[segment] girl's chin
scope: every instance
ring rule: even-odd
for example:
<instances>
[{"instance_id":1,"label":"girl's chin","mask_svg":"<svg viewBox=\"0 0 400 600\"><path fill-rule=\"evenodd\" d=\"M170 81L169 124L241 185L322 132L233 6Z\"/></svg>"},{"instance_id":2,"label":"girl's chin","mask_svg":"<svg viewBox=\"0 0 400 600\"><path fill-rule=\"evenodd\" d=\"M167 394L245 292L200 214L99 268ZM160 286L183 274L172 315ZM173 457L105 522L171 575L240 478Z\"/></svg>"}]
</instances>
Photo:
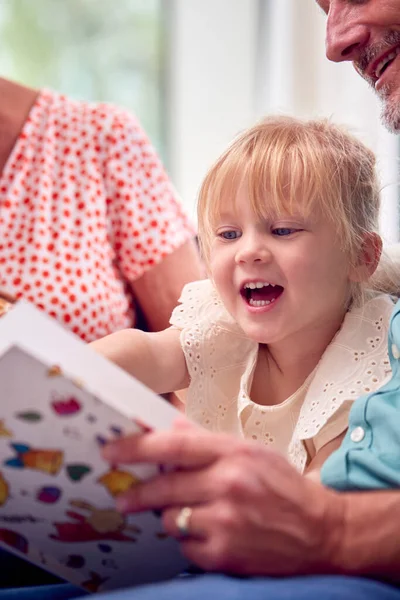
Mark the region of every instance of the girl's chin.
<instances>
[{"instance_id":1,"label":"girl's chin","mask_svg":"<svg viewBox=\"0 0 400 600\"><path fill-rule=\"evenodd\" d=\"M261 329L258 329L246 327L242 327L243 330L247 338L259 344L265 345L269 345L275 341L276 341L277 336L270 332L266 333L265 328Z\"/></svg>"}]
</instances>

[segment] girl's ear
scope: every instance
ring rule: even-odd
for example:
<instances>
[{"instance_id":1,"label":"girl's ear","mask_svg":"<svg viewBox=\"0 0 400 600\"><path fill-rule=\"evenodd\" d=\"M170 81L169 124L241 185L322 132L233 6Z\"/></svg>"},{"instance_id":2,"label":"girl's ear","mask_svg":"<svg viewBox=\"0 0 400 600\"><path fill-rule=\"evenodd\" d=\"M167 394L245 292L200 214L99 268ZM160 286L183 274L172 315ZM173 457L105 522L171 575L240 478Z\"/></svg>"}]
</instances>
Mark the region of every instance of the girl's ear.
<instances>
[{"instance_id":1,"label":"girl's ear","mask_svg":"<svg viewBox=\"0 0 400 600\"><path fill-rule=\"evenodd\" d=\"M355 282L363 282L368 280L374 273L377 268L382 252L382 240L378 233L369 232L364 234L364 239L358 254L358 259L356 265L351 268L350 275L350 279Z\"/></svg>"}]
</instances>

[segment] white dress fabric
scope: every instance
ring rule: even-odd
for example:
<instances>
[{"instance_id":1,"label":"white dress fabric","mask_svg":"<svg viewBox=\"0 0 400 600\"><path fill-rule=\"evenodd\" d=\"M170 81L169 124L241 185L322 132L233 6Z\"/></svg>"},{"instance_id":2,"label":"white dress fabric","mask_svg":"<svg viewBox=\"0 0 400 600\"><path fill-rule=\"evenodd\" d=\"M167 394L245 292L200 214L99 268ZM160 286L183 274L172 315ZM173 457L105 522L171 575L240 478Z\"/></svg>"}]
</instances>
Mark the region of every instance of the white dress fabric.
<instances>
[{"instance_id":1,"label":"white dress fabric","mask_svg":"<svg viewBox=\"0 0 400 600\"><path fill-rule=\"evenodd\" d=\"M394 304L388 295L374 296L360 308L351 309L346 315L342 326L324 353L318 365L300 388L280 405L268 406L256 404L250 399L252 376L257 361L258 343L247 338L239 326L225 309L211 280L203 280L186 285L170 320L171 325L181 330L181 342L191 380L186 397L186 414L192 420L210 430L234 434L266 444L283 453L301 473L311 457L306 449L305 441L311 442L316 451L347 429L347 417L352 403L357 397L376 389L389 379L391 372L387 351L388 323Z\"/></svg>"}]
</instances>

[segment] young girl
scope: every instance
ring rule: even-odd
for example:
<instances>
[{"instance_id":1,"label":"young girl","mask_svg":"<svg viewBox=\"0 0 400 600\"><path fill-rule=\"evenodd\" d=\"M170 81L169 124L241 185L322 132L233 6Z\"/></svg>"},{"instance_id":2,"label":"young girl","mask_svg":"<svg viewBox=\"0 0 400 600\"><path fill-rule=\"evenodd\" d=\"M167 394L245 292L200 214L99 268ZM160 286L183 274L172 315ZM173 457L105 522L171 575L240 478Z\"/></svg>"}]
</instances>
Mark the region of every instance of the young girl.
<instances>
[{"instance_id":1,"label":"young girl","mask_svg":"<svg viewBox=\"0 0 400 600\"><path fill-rule=\"evenodd\" d=\"M336 126L325 121L303 122L290 117L269 118L240 135L210 169L202 186L198 206L199 236L210 279L187 285L170 320L171 328L155 334L131 330L120 331L94 343L93 347L160 394L188 387L185 412L192 420L212 430L230 432L266 444L285 454L300 471L317 469L340 443L346 430L350 405L358 396L379 387L391 376L387 352L387 329L393 303L389 296L372 292L370 279L380 259L382 242L378 234L379 193L374 156L361 142Z\"/></svg>"}]
</instances>

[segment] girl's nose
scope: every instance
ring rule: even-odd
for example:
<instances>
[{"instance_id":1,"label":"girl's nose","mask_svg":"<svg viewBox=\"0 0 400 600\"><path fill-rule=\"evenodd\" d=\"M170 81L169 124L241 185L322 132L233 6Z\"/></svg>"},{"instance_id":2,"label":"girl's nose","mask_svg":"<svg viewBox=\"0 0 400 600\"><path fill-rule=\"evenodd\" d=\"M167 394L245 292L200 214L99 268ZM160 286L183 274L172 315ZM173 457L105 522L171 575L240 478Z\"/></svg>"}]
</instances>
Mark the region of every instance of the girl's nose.
<instances>
[{"instance_id":1,"label":"girl's nose","mask_svg":"<svg viewBox=\"0 0 400 600\"><path fill-rule=\"evenodd\" d=\"M256 236L252 238L243 239L243 243L236 253L236 262L239 263L267 262L271 260L271 252L265 240L260 237Z\"/></svg>"}]
</instances>

